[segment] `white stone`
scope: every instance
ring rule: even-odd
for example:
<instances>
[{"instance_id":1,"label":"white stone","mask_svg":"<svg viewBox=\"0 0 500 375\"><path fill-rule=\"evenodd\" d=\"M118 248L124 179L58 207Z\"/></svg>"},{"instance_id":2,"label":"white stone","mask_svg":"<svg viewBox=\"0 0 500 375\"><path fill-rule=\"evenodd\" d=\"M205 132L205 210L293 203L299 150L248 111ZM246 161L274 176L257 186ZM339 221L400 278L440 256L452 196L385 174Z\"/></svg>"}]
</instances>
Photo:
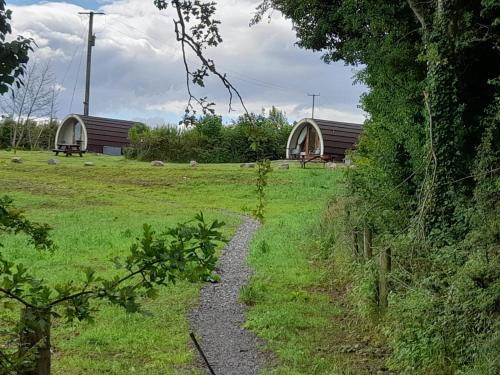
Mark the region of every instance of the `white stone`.
<instances>
[{"instance_id":1,"label":"white stone","mask_svg":"<svg viewBox=\"0 0 500 375\"><path fill-rule=\"evenodd\" d=\"M88 162L84 162L84 166L88 167L90 166L94 166L95 164L93 162L87 161Z\"/></svg>"},{"instance_id":2,"label":"white stone","mask_svg":"<svg viewBox=\"0 0 500 375\"><path fill-rule=\"evenodd\" d=\"M16 163L23 163L23 159L20 157L12 157L11 160L11 162Z\"/></svg>"},{"instance_id":3,"label":"white stone","mask_svg":"<svg viewBox=\"0 0 500 375\"><path fill-rule=\"evenodd\" d=\"M337 168L337 164L334 162L328 162L327 164L326 162L326 167L329 168Z\"/></svg>"},{"instance_id":4,"label":"white stone","mask_svg":"<svg viewBox=\"0 0 500 375\"><path fill-rule=\"evenodd\" d=\"M244 163L240 164L240 167L243 168L255 168L255 163Z\"/></svg>"},{"instance_id":5,"label":"white stone","mask_svg":"<svg viewBox=\"0 0 500 375\"><path fill-rule=\"evenodd\" d=\"M61 162L57 159L50 159L46 162L50 165L56 165L60 163Z\"/></svg>"},{"instance_id":6,"label":"white stone","mask_svg":"<svg viewBox=\"0 0 500 375\"><path fill-rule=\"evenodd\" d=\"M162 161L158 160L155 160L151 162L151 166L159 167L163 167L165 165Z\"/></svg>"},{"instance_id":7,"label":"white stone","mask_svg":"<svg viewBox=\"0 0 500 375\"><path fill-rule=\"evenodd\" d=\"M190 161L190 166L192 167L196 167L198 164L195 160L191 160L193 161Z\"/></svg>"}]
</instances>

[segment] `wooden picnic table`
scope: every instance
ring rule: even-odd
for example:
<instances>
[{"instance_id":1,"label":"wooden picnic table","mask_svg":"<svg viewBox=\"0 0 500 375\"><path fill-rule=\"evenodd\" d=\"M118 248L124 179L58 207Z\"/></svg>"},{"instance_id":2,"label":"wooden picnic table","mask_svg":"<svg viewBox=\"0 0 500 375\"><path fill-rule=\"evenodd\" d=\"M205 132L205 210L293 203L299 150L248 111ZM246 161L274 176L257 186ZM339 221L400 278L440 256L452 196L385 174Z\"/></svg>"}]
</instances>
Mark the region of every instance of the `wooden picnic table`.
<instances>
[{"instance_id":1,"label":"wooden picnic table","mask_svg":"<svg viewBox=\"0 0 500 375\"><path fill-rule=\"evenodd\" d=\"M85 152L85 150L82 150L80 145L78 144L58 144L56 149L52 150L54 151L57 157L60 152L65 153L66 156L71 156L74 154L78 154L81 158Z\"/></svg>"},{"instance_id":2,"label":"wooden picnic table","mask_svg":"<svg viewBox=\"0 0 500 375\"><path fill-rule=\"evenodd\" d=\"M313 161L320 161L324 163L328 162L332 160L332 157L329 155L308 154L304 153L306 152L301 152L300 155L300 163L302 168L305 168L306 164Z\"/></svg>"}]
</instances>

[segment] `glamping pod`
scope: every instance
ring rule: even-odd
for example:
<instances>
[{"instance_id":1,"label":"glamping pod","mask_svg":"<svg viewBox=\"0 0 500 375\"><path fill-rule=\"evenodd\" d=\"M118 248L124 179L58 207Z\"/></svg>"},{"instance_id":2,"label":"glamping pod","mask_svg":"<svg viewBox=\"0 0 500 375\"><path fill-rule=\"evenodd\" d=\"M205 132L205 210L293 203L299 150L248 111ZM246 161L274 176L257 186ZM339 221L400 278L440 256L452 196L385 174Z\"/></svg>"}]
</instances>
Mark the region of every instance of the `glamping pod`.
<instances>
[{"instance_id":1,"label":"glamping pod","mask_svg":"<svg viewBox=\"0 0 500 375\"><path fill-rule=\"evenodd\" d=\"M122 154L123 148L129 144L128 131L135 123L131 121L120 120L72 114L66 117L61 123L57 131L55 139L55 150L75 149L76 148L86 153L86 151L116 155Z\"/></svg>"},{"instance_id":2,"label":"glamping pod","mask_svg":"<svg viewBox=\"0 0 500 375\"><path fill-rule=\"evenodd\" d=\"M299 159L306 162L318 159L325 161L343 161L346 155L346 151L354 147L362 131L362 125L350 123L307 118L300 121L293 127L288 139L286 153L287 159Z\"/></svg>"}]
</instances>

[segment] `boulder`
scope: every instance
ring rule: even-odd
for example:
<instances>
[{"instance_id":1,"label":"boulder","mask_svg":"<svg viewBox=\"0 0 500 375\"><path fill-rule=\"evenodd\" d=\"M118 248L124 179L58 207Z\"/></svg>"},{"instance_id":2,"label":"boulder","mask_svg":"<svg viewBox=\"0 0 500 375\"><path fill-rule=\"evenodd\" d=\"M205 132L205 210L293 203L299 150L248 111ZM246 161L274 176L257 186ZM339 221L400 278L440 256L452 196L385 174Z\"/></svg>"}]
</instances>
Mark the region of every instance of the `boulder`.
<instances>
[{"instance_id":1,"label":"boulder","mask_svg":"<svg viewBox=\"0 0 500 375\"><path fill-rule=\"evenodd\" d=\"M190 166L192 167L196 167L198 164L195 160L191 160L193 161L190 161Z\"/></svg>"},{"instance_id":2,"label":"boulder","mask_svg":"<svg viewBox=\"0 0 500 375\"><path fill-rule=\"evenodd\" d=\"M159 167L163 167L165 165L162 161L158 160L155 160L151 162L151 166Z\"/></svg>"},{"instance_id":3,"label":"boulder","mask_svg":"<svg viewBox=\"0 0 500 375\"><path fill-rule=\"evenodd\" d=\"M288 163L283 163L279 165L279 169L283 169L288 170L290 167Z\"/></svg>"},{"instance_id":4,"label":"boulder","mask_svg":"<svg viewBox=\"0 0 500 375\"><path fill-rule=\"evenodd\" d=\"M329 162L324 165L328 168L337 168L337 164L334 162Z\"/></svg>"},{"instance_id":5,"label":"boulder","mask_svg":"<svg viewBox=\"0 0 500 375\"><path fill-rule=\"evenodd\" d=\"M23 159L20 157L12 157L11 160L12 163L23 163Z\"/></svg>"},{"instance_id":6,"label":"boulder","mask_svg":"<svg viewBox=\"0 0 500 375\"><path fill-rule=\"evenodd\" d=\"M50 159L46 162L50 165L56 165L60 163L61 162L57 159Z\"/></svg>"},{"instance_id":7,"label":"boulder","mask_svg":"<svg viewBox=\"0 0 500 375\"><path fill-rule=\"evenodd\" d=\"M244 168L255 168L256 164L254 163L243 163L239 165L241 166L239 167Z\"/></svg>"},{"instance_id":8,"label":"boulder","mask_svg":"<svg viewBox=\"0 0 500 375\"><path fill-rule=\"evenodd\" d=\"M86 167L95 166L95 164L93 162L87 161L88 162L84 162L84 166Z\"/></svg>"}]
</instances>

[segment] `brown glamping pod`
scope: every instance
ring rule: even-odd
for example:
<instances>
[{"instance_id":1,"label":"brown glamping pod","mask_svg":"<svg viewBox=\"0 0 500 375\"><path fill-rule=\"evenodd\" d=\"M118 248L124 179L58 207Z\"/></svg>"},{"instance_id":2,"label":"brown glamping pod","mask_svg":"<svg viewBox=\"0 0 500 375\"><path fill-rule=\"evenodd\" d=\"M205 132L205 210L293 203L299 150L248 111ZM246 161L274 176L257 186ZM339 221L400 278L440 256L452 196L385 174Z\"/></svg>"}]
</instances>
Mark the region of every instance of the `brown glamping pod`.
<instances>
[{"instance_id":1,"label":"brown glamping pod","mask_svg":"<svg viewBox=\"0 0 500 375\"><path fill-rule=\"evenodd\" d=\"M304 163L315 160L328 161L344 161L346 155L346 151L354 147L362 131L362 125L358 124L307 118L298 122L293 128L289 136L287 144L286 155L287 159L297 159Z\"/></svg>"},{"instance_id":2,"label":"brown glamping pod","mask_svg":"<svg viewBox=\"0 0 500 375\"><path fill-rule=\"evenodd\" d=\"M56 132L54 153L64 152L66 155L77 154L81 155L87 151L112 155L121 155L123 152L123 148L129 145L128 130L136 123L129 121L72 114L66 117L61 123Z\"/></svg>"}]
</instances>

